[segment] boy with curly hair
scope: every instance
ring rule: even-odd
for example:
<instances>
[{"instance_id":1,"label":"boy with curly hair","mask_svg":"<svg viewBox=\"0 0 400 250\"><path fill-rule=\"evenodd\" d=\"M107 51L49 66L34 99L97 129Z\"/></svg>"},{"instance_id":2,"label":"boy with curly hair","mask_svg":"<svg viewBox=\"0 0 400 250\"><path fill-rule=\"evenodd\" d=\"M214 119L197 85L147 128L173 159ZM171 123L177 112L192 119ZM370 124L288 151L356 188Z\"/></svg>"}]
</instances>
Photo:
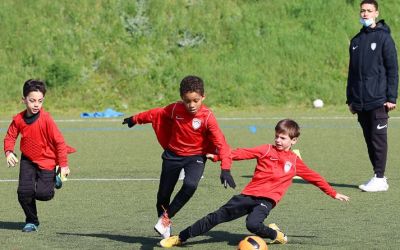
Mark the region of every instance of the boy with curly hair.
<instances>
[{"instance_id":1,"label":"boy with curly hair","mask_svg":"<svg viewBox=\"0 0 400 250\"><path fill-rule=\"evenodd\" d=\"M188 202L195 192L204 170L206 161L206 153L213 153L217 152L221 160L221 170L220 181L226 186L235 187L235 183L230 173L230 169L231 161L229 157L229 147L226 142L223 134L212 111L203 104L205 97L203 80L199 77L195 76L187 76L180 82L180 93L181 101L176 102L162 108L157 108L146 111L124 119L123 124L127 124L130 128L137 124L151 123L156 134L158 141L164 149L162 156L163 160L159 186L157 196L157 202L156 206L157 210L158 220L154 228L163 238L168 238L171 233L171 218ZM181 169L184 169L185 175L182 186L171 202L171 196L177 183Z\"/></svg>"}]
</instances>

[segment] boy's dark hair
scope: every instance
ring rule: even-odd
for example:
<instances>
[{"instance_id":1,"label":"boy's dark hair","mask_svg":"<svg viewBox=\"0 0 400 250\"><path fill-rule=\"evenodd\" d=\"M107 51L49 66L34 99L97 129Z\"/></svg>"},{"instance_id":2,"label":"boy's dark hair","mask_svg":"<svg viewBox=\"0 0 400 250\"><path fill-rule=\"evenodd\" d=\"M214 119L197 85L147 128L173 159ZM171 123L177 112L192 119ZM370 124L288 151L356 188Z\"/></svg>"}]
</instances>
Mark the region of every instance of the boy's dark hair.
<instances>
[{"instance_id":1,"label":"boy's dark hair","mask_svg":"<svg viewBox=\"0 0 400 250\"><path fill-rule=\"evenodd\" d=\"M204 96L204 85L203 81L200 77L194 76L187 76L181 81L180 86L180 93L181 97L185 94L189 92L195 92L201 95L202 96Z\"/></svg>"},{"instance_id":2,"label":"boy's dark hair","mask_svg":"<svg viewBox=\"0 0 400 250\"><path fill-rule=\"evenodd\" d=\"M28 96L30 92L37 91L41 92L43 94L43 98L45 96L46 92L46 86L44 81L32 79L28 79L30 80L25 81L23 88L23 96L26 97Z\"/></svg>"},{"instance_id":3,"label":"boy's dark hair","mask_svg":"<svg viewBox=\"0 0 400 250\"><path fill-rule=\"evenodd\" d=\"M279 121L275 127L275 132L278 133L284 133L288 134L291 139L295 138L300 136L300 128L298 124L293 120L289 119L284 119L280 121Z\"/></svg>"},{"instance_id":4,"label":"boy's dark hair","mask_svg":"<svg viewBox=\"0 0 400 250\"><path fill-rule=\"evenodd\" d=\"M370 4L374 5L376 10L378 11L378 2L375 0L363 0L362 2L361 0L360 7L364 4Z\"/></svg>"}]
</instances>

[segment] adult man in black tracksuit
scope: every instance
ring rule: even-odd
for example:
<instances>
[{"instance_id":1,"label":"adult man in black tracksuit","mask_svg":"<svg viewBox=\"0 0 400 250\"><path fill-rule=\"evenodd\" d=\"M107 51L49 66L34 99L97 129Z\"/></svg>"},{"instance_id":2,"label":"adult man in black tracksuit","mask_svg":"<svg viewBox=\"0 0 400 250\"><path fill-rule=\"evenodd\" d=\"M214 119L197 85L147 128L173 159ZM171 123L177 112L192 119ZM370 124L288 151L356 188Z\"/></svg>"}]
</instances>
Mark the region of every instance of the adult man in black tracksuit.
<instances>
[{"instance_id":1,"label":"adult man in black tracksuit","mask_svg":"<svg viewBox=\"0 0 400 250\"><path fill-rule=\"evenodd\" d=\"M397 54L394 42L390 34L390 30L383 20L376 22L378 15L378 3L374 0L363 0L360 5L360 22L364 25L360 31L351 41L349 49L350 57L347 87L347 102L349 109L353 114L357 113L359 122L362 128L370 160L373 166L374 173L374 177L364 184L359 186L360 189L367 192L387 191L389 187L385 175L384 177L387 155L387 145L388 111L395 109L398 89L398 69Z\"/></svg>"}]
</instances>

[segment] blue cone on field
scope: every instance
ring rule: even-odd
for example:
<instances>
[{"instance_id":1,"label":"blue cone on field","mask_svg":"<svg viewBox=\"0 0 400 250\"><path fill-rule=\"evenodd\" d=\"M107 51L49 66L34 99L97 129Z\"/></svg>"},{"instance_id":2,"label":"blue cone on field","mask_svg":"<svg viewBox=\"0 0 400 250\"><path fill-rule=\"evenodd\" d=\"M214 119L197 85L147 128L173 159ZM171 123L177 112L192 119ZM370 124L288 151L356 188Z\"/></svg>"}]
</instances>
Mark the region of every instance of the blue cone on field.
<instances>
[{"instance_id":1,"label":"blue cone on field","mask_svg":"<svg viewBox=\"0 0 400 250\"><path fill-rule=\"evenodd\" d=\"M257 132L257 127L255 125L251 125L250 127L249 125L249 131L254 134L255 133Z\"/></svg>"}]
</instances>

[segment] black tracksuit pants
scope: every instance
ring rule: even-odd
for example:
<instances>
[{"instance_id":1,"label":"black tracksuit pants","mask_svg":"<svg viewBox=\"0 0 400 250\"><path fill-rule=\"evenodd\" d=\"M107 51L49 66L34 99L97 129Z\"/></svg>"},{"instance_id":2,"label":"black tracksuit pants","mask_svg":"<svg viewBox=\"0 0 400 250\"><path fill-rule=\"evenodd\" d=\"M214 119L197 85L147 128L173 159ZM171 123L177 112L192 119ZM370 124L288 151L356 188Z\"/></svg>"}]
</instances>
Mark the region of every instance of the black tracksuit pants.
<instances>
[{"instance_id":1,"label":"black tracksuit pants","mask_svg":"<svg viewBox=\"0 0 400 250\"><path fill-rule=\"evenodd\" d=\"M264 238L275 239L276 237L276 231L264 225L264 221L267 217L274 206L274 202L272 200L239 194L234 196L224 205L217 210L209 214L196 222L184 230L180 232L179 237L182 241L186 241L187 239L201 235L207 232L217 225L226 222L234 220L247 214L246 223L247 229L252 233Z\"/></svg>"},{"instance_id":2,"label":"black tracksuit pants","mask_svg":"<svg viewBox=\"0 0 400 250\"><path fill-rule=\"evenodd\" d=\"M26 218L26 223L32 223L38 226L39 224L39 220L37 214L36 200L45 201L51 200L54 196L55 178L55 171L53 170L50 171L41 169L34 163L23 155L22 155L21 159L20 168L18 190L17 189L18 196L18 200L25 214Z\"/></svg>"},{"instance_id":3,"label":"black tracksuit pants","mask_svg":"<svg viewBox=\"0 0 400 250\"><path fill-rule=\"evenodd\" d=\"M162 155L163 162L162 165L162 169L157 197L157 202L156 207L158 216L162 215L165 208L170 218L171 218L188 202L195 192L205 168L206 158L204 155L185 156L179 156L166 149ZM183 168L185 172L185 177L183 181L183 185L170 204L170 200L176 184L179 178L179 174Z\"/></svg>"},{"instance_id":4,"label":"black tracksuit pants","mask_svg":"<svg viewBox=\"0 0 400 250\"><path fill-rule=\"evenodd\" d=\"M369 158L373 167L374 172L378 178L384 177L385 170L386 166L388 146L387 140L388 120L389 117L385 107L383 106L376 109L368 111L363 111L357 112L358 117L358 121L362 127L363 133L367 146Z\"/></svg>"}]
</instances>

